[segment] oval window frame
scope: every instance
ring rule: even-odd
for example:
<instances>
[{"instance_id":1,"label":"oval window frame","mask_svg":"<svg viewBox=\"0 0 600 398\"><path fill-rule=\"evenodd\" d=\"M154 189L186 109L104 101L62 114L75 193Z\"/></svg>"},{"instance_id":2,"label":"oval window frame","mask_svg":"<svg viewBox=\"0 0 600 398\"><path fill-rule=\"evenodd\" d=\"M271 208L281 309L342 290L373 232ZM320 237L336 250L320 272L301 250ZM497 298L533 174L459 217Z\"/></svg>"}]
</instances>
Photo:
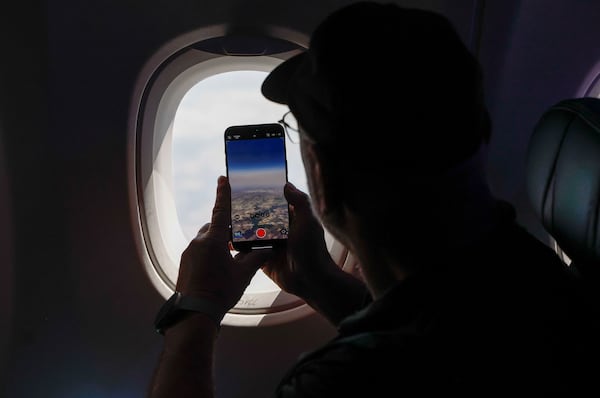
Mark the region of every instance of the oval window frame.
<instances>
[{"instance_id":1,"label":"oval window frame","mask_svg":"<svg viewBox=\"0 0 600 398\"><path fill-rule=\"evenodd\" d=\"M129 134L129 180L132 221L138 251L150 280L159 293L166 299L173 293L177 276L181 248L188 245L177 216L172 181L171 158L172 128L176 110L186 92L200 80L218 73L245 70L251 70L268 72L284 60L296 54L304 48L300 43L307 43L308 37L294 32L283 31L275 40L269 35L262 38L265 45L261 46L261 37L252 36L234 40L227 36L207 36L200 40L192 40L209 34L213 30L203 30L175 40L151 57L138 77L131 104ZM314 313L313 309L302 300L281 290L265 292L245 292L238 304L225 315L222 324L233 326L263 326L292 321ZM357 260L326 232L326 241L332 258L343 269L359 275ZM243 44L249 44L250 51L244 50ZM282 45L282 41L289 43L289 49ZM219 37L228 39L220 42Z\"/></svg>"}]
</instances>

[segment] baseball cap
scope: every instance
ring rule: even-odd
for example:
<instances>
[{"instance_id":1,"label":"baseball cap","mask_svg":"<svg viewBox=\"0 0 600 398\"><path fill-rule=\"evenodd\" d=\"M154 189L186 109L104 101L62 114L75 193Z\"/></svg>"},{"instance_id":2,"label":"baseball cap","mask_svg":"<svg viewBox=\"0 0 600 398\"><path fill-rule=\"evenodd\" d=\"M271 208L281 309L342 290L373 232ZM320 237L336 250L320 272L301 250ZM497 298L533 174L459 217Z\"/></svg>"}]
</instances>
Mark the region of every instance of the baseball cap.
<instances>
[{"instance_id":1,"label":"baseball cap","mask_svg":"<svg viewBox=\"0 0 600 398\"><path fill-rule=\"evenodd\" d=\"M479 63L464 44L449 20L436 12L421 9L401 7L395 4L360 1L341 8L328 15L312 33L308 49L281 63L267 76L262 85L262 93L268 100L288 105L308 137L322 145L343 145L349 149L366 150L373 141L365 138L377 133L400 139L403 144L394 149L396 159L420 167L419 163L440 167L450 166L469 156L489 137L489 121L483 98L482 75ZM378 150L386 150L379 145Z\"/></svg>"}]
</instances>

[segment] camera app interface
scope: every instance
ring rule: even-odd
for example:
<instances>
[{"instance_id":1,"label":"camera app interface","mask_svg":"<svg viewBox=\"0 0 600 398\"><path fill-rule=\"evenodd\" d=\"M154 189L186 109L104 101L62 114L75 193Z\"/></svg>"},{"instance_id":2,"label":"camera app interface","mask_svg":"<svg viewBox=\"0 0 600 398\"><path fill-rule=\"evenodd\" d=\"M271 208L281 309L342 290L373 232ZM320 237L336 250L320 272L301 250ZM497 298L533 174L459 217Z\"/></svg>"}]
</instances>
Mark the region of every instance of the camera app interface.
<instances>
[{"instance_id":1,"label":"camera app interface","mask_svg":"<svg viewBox=\"0 0 600 398\"><path fill-rule=\"evenodd\" d=\"M232 235L233 243L244 241L286 239L289 227L288 205L282 191L287 178L285 151L285 137L279 133L266 133L257 137L245 138L234 134L226 136L228 172L231 189L232 215Z\"/></svg>"}]
</instances>

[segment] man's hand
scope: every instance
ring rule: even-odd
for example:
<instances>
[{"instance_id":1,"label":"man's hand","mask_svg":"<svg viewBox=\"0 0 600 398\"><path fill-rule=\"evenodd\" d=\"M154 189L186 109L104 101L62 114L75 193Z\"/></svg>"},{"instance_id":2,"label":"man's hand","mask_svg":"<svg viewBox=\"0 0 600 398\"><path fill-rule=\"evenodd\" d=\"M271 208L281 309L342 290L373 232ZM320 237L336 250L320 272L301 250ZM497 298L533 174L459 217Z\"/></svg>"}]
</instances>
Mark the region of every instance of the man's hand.
<instances>
[{"instance_id":1,"label":"man's hand","mask_svg":"<svg viewBox=\"0 0 600 398\"><path fill-rule=\"evenodd\" d=\"M256 272L272 254L271 250L266 249L243 253L238 253L233 257L229 248L230 233L229 229L230 215L230 187L226 177L220 176L218 180L217 193L211 222L204 225L182 254L176 289L187 296L201 297L212 301L221 306L225 311L235 306Z\"/></svg>"},{"instance_id":2,"label":"man's hand","mask_svg":"<svg viewBox=\"0 0 600 398\"><path fill-rule=\"evenodd\" d=\"M313 212L308 195L295 187L288 182L283 190L291 209L291 220L288 238L287 247L275 250L275 255L265 263L262 269L280 288L303 299L312 307L336 325L345 317L362 307L368 294L365 284L360 280L342 270L340 266L334 262L327 249L323 227Z\"/></svg>"}]
</instances>

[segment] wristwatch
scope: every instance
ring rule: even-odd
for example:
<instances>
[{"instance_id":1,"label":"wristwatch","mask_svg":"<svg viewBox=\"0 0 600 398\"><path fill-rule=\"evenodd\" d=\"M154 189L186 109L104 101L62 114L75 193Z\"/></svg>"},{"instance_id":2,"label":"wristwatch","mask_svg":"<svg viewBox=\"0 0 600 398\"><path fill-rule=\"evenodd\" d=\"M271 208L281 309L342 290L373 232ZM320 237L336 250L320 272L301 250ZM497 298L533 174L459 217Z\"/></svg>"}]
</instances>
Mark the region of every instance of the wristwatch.
<instances>
[{"instance_id":1,"label":"wristwatch","mask_svg":"<svg viewBox=\"0 0 600 398\"><path fill-rule=\"evenodd\" d=\"M185 296L180 292L175 291L171 297L162 305L154 321L154 326L157 332L163 335L166 329L174 325L183 319L191 312L196 312L204 314L213 320L219 328L222 319L227 311L220 306L213 302L204 298Z\"/></svg>"}]
</instances>

